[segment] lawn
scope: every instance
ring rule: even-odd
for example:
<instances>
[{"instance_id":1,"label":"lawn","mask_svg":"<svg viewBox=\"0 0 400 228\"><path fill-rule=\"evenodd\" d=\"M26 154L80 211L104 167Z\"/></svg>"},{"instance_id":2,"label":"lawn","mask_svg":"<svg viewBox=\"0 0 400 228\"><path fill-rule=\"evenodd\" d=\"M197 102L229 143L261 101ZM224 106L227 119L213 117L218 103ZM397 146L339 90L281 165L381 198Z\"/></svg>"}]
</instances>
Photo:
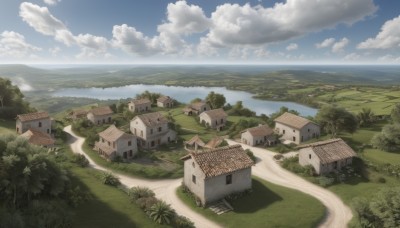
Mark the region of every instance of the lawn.
<instances>
[{"instance_id":1,"label":"lawn","mask_svg":"<svg viewBox=\"0 0 400 228\"><path fill-rule=\"evenodd\" d=\"M176 190L179 198L196 211L226 227L311 227L315 227L321 220L324 216L325 210L324 206L314 198L298 191L275 185L257 178L253 178L253 193L230 203L235 210L221 215L214 214L211 210L197 207L193 201L180 189Z\"/></svg>"},{"instance_id":2,"label":"lawn","mask_svg":"<svg viewBox=\"0 0 400 228\"><path fill-rule=\"evenodd\" d=\"M123 191L113 187L102 184L100 180L95 177L97 171L87 168L73 167L69 169L75 180L85 192L89 192L92 197L89 201L77 207L74 211L75 214L72 227L92 228L109 227L116 227L120 228L127 227L169 227L167 226L161 226L151 221L141 209L134 204L130 203L128 196Z\"/></svg>"},{"instance_id":3,"label":"lawn","mask_svg":"<svg viewBox=\"0 0 400 228\"><path fill-rule=\"evenodd\" d=\"M15 134L15 120L8 120L0 119L0 135L11 134Z\"/></svg>"}]
</instances>

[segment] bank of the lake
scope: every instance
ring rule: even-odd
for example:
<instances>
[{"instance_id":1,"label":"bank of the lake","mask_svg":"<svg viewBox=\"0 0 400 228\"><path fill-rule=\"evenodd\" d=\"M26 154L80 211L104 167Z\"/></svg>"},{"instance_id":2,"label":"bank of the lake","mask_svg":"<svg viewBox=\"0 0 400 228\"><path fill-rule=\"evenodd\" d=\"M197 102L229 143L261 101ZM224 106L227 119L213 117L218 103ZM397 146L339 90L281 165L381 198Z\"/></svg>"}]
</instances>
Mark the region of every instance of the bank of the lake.
<instances>
[{"instance_id":1,"label":"bank of the lake","mask_svg":"<svg viewBox=\"0 0 400 228\"><path fill-rule=\"evenodd\" d=\"M261 100L253 98L254 94L242 91L229 90L224 87L204 87L200 86L192 87L170 86L162 85L152 85L136 84L134 85L129 85L120 87L100 88L67 88L53 93L53 96L58 97L74 97L93 98L101 100L115 100L131 98L147 90L147 91L159 93L170 96L182 103L188 103L196 97L202 98L206 97L208 93L212 91L223 94L226 97L227 103L233 104L238 101L242 101L244 106L254 111L258 114L264 114L268 115L279 110L283 105L290 109L297 110L302 116L313 116L316 114L317 110L313 108L293 102Z\"/></svg>"}]
</instances>

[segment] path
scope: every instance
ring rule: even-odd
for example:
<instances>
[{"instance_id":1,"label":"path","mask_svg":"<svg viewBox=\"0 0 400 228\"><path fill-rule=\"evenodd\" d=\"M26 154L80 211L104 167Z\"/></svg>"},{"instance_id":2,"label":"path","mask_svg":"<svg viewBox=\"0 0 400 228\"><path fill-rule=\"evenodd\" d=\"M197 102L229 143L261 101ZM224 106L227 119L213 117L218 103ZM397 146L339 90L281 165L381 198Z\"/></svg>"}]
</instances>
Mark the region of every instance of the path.
<instances>
[{"instance_id":1,"label":"path","mask_svg":"<svg viewBox=\"0 0 400 228\"><path fill-rule=\"evenodd\" d=\"M182 215L188 218L195 223L195 226L199 228L208 228L221 227L214 222L195 212L189 207L180 200L175 193L177 188L181 185L182 179L148 180L124 175L115 173L110 170L98 165L91 159L86 155L82 149L83 144L85 139L76 135L72 131L71 126L68 126L63 129L71 136L69 141L71 148L74 153L78 153L82 154L87 158L89 162L91 167L102 171L106 171L111 172L118 177L121 183L129 188L136 186L143 186L147 187L151 189L155 192L157 198L163 200L172 206L173 209L180 215Z\"/></svg>"},{"instance_id":2,"label":"path","mask_svg":"<svg viewBox=\"0 0 400 228\"><path fill-rule=\"evenodd\" d=\"M330 191L311 183L283 168L273 160L273 155L278 154L261 148L253 147L230 140L227 140L229 145L240 144L245 149L250 149L258 159L260 159L252 170L252 174L265 180L278 185L298 190L314 197L321 201L327 209L327 213L325 218L319 226L325 228L342 228L347 227L348 222L350 221L353 215L349 207L345 205L339 197Z\"/></svg>"}]
</instances>

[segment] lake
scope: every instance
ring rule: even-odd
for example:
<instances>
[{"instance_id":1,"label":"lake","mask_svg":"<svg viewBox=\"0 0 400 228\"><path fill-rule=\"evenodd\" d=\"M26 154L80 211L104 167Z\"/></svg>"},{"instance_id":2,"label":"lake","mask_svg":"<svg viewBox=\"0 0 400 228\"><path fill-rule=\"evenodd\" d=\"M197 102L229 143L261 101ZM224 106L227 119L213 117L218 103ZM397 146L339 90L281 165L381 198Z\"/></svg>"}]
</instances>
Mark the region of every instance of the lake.
<instances>
[{"instance_id":1,"label":"lake","mask_svg":"<svg viewBox=\"0 0 400 228\"><path fill-rule=\"evenodd\" d=\"M110 99L115 100L130 98L132 98L141 93L147 90L151 92L158 93L172 97L182 103L188 103L195 98L205 98L209 92L213 91L224 95L228 104L234 105L237 101L242 101L244 106L256 112L257 115L264 114L268 115L277 111L283 106L284 106L297 111L304 116L313 116L316 114L317 110L313 108L292 102L275 101L261 100L253 98L253 94L246 92L229 90L224 87L186 87L176 86L154 85L148 85L138 84L136 85L130 85L121 87L101 88L69 88L53 93L53 96L58 97L78 97L93 98L102 100L106 100Z\"/></svg>"}]
</instances>

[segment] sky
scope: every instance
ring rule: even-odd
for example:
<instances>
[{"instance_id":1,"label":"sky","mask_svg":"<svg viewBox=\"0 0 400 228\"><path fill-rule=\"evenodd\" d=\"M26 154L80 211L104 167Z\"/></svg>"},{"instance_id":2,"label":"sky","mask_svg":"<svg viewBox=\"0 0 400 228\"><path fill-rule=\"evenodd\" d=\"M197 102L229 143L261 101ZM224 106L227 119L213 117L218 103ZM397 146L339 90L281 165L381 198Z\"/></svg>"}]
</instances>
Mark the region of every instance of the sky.
<instances>
[{"instance_id":1,"label":"sky","mask_svg":"<svg viewBox=\"0 0 400 228\"><path fill-rule=\"evenodd\" d=\"M33 0L29 1L11 0L0 0L0 63L53 64L217 64L382 64L400 64L400 1L396 0L250 0L245 1L199 0L176 1L158 0L135 1L129 0Z\"/></svg>"}]
</instances>

